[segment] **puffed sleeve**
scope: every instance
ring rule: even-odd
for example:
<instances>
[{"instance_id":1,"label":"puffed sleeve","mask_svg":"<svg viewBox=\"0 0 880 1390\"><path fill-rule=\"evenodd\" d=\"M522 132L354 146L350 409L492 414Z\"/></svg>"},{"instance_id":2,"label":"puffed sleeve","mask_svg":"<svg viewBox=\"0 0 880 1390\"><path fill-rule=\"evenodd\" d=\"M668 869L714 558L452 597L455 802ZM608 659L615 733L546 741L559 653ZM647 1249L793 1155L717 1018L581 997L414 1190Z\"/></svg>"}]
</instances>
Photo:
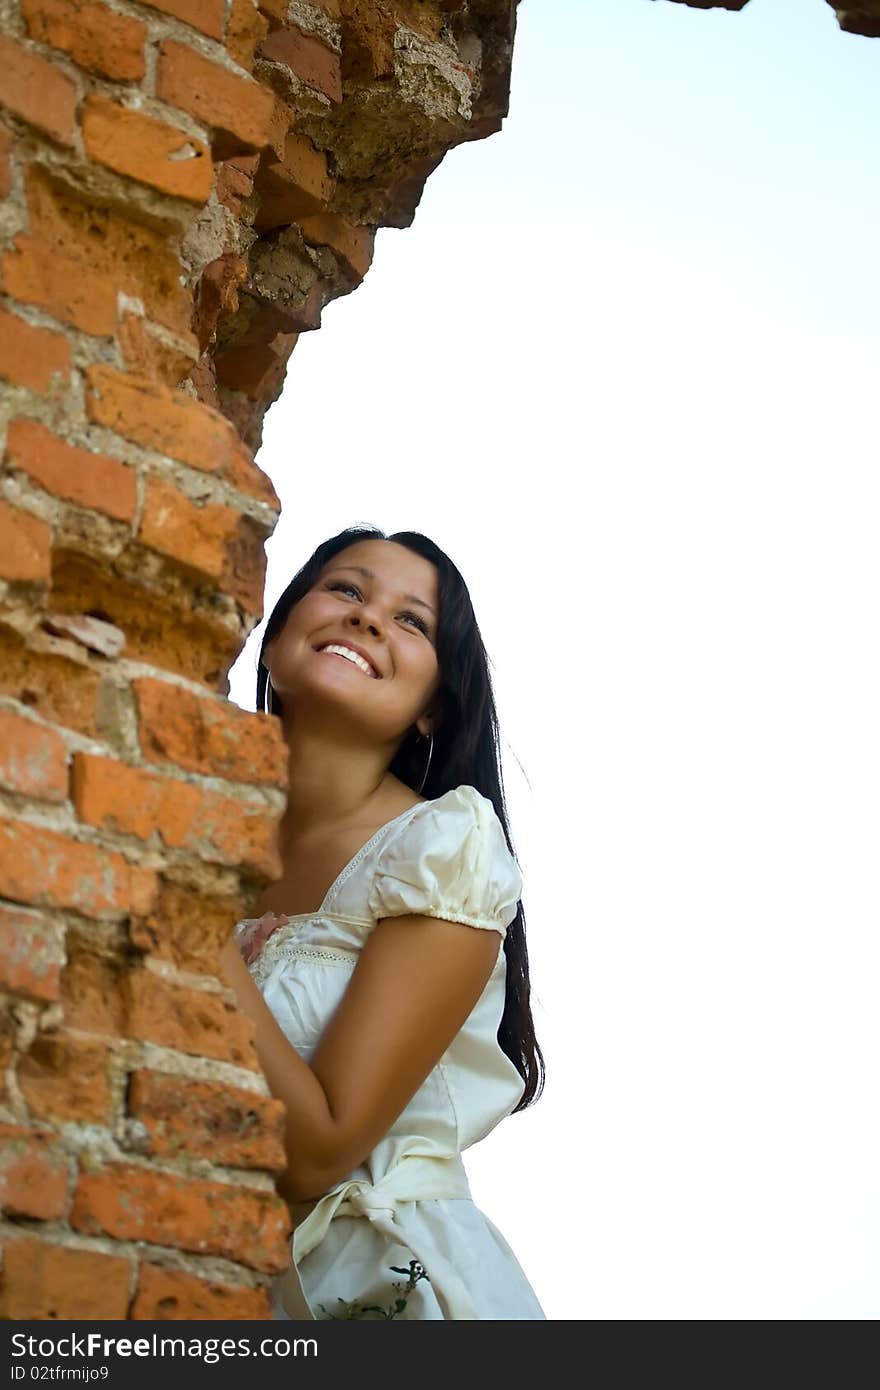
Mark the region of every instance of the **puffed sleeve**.
<instances>
[{"instance_id":1,"label":"puffed sleeve","mask_svg":"<svg viewBox=\"0 0 880 1390\"><path fill-rule=\"evenodd\" d=\"M507 846L503 829L490 800L466 784L432 801L421 804L390 839L379 855L368 904L373 919L411 914L425 915L498 931L503 938L516 913L522 890L521 873Z\"/></svg>"}]
</instances>

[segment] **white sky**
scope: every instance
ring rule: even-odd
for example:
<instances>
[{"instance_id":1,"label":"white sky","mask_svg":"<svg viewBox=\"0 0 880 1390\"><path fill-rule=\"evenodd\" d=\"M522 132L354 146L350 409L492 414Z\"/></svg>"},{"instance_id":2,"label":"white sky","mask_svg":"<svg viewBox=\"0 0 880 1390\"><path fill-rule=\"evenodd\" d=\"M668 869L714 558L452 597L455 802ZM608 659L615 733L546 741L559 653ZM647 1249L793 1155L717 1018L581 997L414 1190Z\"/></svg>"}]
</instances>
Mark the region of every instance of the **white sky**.
<instances>
[{"instance_id":1,"label":"white sky","mask_svg":"<svg viewBox=\"0 0 880 1390\"><path fill-rule=\"evenodd\" d=\"M754 0L739 16L641 0L525 0L520 9L510 116L500 136L452 152L430 180L413 228L379 233L374 266L361 289L325 310L323 330L301 338L259 455L285 506L268 551L267 611L316 543L354 521L426 532L448 551L467 579L494 667L514 839L522 866L536 1018L549 1069L544 1098L466 1154L475 1198L512 1244L550 1318L865 1318L880 1315L880 1124L877 1093L880 703L877 427L880 42L841 34L825 0ZM252 710L260 627L232 672L231 698Z\"/></svg>"}]
</instances>

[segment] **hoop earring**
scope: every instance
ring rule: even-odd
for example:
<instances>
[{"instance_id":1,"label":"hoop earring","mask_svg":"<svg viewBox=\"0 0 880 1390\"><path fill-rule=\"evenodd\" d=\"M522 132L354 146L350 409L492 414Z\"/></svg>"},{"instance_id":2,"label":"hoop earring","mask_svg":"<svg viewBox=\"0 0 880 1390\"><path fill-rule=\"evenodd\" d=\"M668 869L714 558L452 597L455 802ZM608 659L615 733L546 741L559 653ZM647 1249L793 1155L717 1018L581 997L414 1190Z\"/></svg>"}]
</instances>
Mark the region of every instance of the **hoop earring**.
<instances>
[{"instance_id":1,"label":"hoop earring","mask_svg":"<svg viewBox=\"0 0 880 1390\"><path fill-rule=\"evenodd\" d=\"M428 757L424 773L420 784L417 790L418 795L422 793L426 781L433 751L433 733L427 736L429 740L429 748Z\"/></svg>"}]
</instances>

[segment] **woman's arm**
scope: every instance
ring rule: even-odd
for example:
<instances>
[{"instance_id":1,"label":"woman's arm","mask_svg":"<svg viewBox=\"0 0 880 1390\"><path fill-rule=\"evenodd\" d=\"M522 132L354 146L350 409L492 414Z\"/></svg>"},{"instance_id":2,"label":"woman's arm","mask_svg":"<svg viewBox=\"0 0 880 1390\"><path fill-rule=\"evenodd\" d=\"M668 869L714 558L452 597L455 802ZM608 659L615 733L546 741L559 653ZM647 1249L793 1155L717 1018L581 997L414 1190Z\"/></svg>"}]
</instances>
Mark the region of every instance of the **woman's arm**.
<instances>
[{"instance_id":1,"label":"woman's arm","mask_svg":"<svg viewBox=\"0 0 880 1390\"><path fill-rule=\"evenodd\" d=\"M251 978L233 940L221 952L221 971L243 1010L256 1024L256 1049L271 1092L284 1103L287 1115L285 1140L288 1168L278 1187L291 1202L319 1196L358 1166L386 1133L454 1039L485 988L502 945L498 932L418 915L385 919L370 933L342 1000L329 1022L308 1065L287 1040Z\"/></svg>"}]
</instances>

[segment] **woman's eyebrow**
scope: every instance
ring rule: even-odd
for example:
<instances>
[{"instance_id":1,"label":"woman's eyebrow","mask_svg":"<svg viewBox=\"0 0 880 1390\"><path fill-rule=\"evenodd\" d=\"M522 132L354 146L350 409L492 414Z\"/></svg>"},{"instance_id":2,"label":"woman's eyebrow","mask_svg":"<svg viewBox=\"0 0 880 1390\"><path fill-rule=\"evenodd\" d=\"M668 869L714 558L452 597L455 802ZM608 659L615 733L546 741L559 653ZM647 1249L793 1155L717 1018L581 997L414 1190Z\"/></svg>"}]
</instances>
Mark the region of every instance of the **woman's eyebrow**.
<instances>
[{"instance_id":1,"label":"woman's eyebrow","mask_svg":"<svg viewBox=\"0 0 880 1390\"><path fill-rule=\"evenodd\" d=\"M355 572L368 579L375 579L375 574L365 567L356 565L348 565L344 566L334 566L338 570L350 570ZM436 616L433 608L428 603L414 595L408 594L401 596L406 600L412 603L427 609L432 615Z\"/></svg>"}]
</instances>

